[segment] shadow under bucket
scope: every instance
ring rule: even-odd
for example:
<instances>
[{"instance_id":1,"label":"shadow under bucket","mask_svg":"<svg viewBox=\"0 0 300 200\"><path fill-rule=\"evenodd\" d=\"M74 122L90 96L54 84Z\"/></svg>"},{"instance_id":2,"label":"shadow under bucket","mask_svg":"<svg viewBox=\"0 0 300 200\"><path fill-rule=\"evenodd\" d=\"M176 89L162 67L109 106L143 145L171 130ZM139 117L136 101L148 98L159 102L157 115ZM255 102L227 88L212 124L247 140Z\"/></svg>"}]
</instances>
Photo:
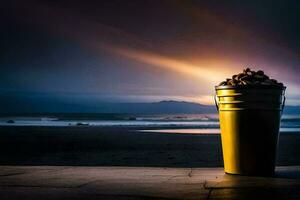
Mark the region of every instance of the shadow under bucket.
<instances>
[{"instance_id":1,"label":"shadow under bucket","mask_svg":"<svg viewBox=\"0 0 300 200\"><path fill-rule=\"evenodd\" d=\"M246 175L271 176L274 174L277 148L281 116L285 102L285 97L284 95L286 87L274 86L268 86L261 85L257 86L216 86L216 96L215 101L219 114L221 133L224 167L225 172L231 174Z\"/></svg>"}]
</instances>

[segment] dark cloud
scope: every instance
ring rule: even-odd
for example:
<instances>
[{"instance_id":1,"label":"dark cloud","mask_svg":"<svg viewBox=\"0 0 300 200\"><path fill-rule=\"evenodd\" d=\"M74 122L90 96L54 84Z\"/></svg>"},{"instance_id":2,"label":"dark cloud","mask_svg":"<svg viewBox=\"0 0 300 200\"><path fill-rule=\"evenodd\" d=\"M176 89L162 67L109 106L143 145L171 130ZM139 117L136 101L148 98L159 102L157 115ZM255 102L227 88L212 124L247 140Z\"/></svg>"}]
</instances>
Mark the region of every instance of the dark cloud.
<instances>
[{"instance_id":1,"label":"dark cloud","mask_svg":"<svg viewBox=\"0 0 300 200\"><path fill-rule=\"evenodd\" d=\"M300 82L298 78L300 73L300 40L299 35L300 3L296 1L184 1L137 1L133 0L129 1L112 0L108 1L79 1L64 0L60 1L6 1L1 8L1 78L1 91L73 92L82 93L88 92L100 94L146 96L152 95L163 96L192 96L211 95L213 91L212 86L217 83L208 81L204 77L218 72L220 76L226 76L241 69L245 65L256 66L265 70L272 76L284 82L292 88L289 92L290 97L297 96L297 89Z\"/></svg>"}]
</instances>

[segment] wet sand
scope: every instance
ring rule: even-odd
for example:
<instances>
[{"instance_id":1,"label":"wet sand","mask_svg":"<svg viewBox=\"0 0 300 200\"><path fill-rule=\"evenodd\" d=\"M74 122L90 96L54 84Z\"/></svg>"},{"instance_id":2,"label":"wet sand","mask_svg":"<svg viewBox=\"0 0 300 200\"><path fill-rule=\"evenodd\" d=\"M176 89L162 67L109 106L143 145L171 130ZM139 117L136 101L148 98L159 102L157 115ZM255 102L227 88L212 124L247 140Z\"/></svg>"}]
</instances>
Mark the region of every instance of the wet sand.
<instances>
[{"instance_id":1,"label":"wet sand","mask_svg":"<svg viewBox=\"0 0 300 200\"><path fill-rule=\"evenodd\" d=\"M126 166L171 167L223 167L220 135L212 134L184 134L153 132L139 132L134 128L75 127L0 127L0 165L38 165L67 166ZM300 133L285 133L280 135L277 165L300 165Z\"/></svg>"}]
</instances>

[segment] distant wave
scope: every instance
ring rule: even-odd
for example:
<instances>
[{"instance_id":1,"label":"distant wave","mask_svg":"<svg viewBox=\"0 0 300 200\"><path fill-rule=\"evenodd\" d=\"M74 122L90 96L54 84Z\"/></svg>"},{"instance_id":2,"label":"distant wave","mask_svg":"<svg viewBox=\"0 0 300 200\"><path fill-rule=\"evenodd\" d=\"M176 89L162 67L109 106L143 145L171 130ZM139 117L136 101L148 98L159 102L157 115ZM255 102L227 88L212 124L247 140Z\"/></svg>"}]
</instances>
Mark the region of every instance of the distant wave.
<instances>
[{"instance_id":1,"label":"distant wave","mask_svg":"<svg viewBox=\"0 0 300 200\"><path fill-rule=\"evenodd\" d=\"M116 118L113 120L108 120L103 117L98 120L93 117L92 119L85 118L79 117L77 120L74 116L72 119L61 119L57 117L20 117L0 118L0 126L55 126L59 127L76 126L84 126L121 127L147 127L160 128L160 127L165 129L169 128L176 129L184 128L189 129L199 129L203 130L206 129L210 129L215 132L219 129L218 115L208 114L190 115L162 115L130 116L113 116ZM300 132L300 115L295 115L291 116L287 115L282 117L281 128L281 132Z\"/></svg>"}]
</instances>

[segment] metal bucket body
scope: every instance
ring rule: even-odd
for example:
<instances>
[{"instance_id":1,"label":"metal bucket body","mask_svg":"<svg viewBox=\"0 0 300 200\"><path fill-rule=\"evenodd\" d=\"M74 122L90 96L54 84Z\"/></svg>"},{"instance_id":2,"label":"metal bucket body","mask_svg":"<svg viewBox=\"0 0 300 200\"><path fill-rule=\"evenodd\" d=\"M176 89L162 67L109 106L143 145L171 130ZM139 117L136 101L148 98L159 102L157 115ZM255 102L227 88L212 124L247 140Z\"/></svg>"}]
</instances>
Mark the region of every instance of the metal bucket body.
<instances>
[{"instance_id":1,"label":"metal bucket body","mask_svg":"<svg viewBox=\"0 0 300 200\"><path fill-rule=\"evenodd\" d=\"M224 167L225 173L245 175L257 175L268 176L274 174L275 166L277 145L278 141L281 115L284 105L285 96L284 98L285 87L246 87L220 86L216 87L217 99L216 103L218 108L219 114L221 133Z\"/></svg>"}]
</instances>

